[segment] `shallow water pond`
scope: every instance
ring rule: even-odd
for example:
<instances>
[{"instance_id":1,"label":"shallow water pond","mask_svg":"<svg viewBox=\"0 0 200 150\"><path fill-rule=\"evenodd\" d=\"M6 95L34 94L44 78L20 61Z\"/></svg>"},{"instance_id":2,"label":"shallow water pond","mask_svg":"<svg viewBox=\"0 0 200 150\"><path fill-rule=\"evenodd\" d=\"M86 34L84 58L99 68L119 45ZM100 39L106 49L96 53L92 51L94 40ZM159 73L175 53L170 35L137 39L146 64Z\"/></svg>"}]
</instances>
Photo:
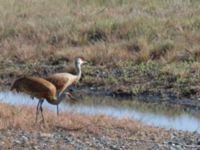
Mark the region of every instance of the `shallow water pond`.
<instances>
[{"instance_id":1,"label":"shallow water pond","mask_svg":"<svg viewBox=\"0 0 200 150\"><path fill-rule=\"evenodd\" d=\"M170 128L187 131L196 131L200 132L200 116L199 112L184 111L181 107L172 107L161 105L144 103L136 101L132 101L123 99L114 99L110 97L90 96L85 96L80 99L78 103L74 104L71 104L63 102L59 106L60 111L65 112L71 112L87 114L93 115L100 114L106 115L118 118L127 118L141 121L146 124L169 129ZM36 106L38 101L36 98L34 100L30 98L30 96L23 94L19 94L8 91L6 92L0 92L0 101L14 105L21 105ZM43 107L56 112L56 106L51 105L44 101Z\"/></svg>"}]
</instances>

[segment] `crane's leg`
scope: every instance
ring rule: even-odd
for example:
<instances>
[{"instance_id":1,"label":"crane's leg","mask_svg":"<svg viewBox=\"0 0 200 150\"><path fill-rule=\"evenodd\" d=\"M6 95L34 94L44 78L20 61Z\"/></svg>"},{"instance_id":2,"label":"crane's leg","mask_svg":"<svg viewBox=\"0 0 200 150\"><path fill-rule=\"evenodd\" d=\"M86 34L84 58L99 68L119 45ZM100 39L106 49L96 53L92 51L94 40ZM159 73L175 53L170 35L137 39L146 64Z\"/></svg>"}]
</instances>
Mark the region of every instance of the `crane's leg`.
<instances>
[{"instance_id":1,"label":"crane's leg","mask_svg":"<svg viewBox=\"0 0 200 150\"><path fill-rule=\"evenodd\" d=\"M38 115L39 111L40 100L39 100L37 105L36 112L36 118L35 122L37 122Z\"/></svg>"},{"instance_id":2,"label":"crane's leg","mask_svg":"<svg viewBox=\"0 0 200 150\"><path fill-rule=\"evenodd\" d=\"M59 105L57 103L57 117L59 114Z\"/></svg>"},{"instance_id":3,"label":"crane's leg","mask_svg":"<svg viewBox=\"0 0 200 150\"><path fill-rule=\"evenodd\" d=\"M43 99L41 100L40 101L40 109L42 117L42 121L44 124L44 120L43 111L42 105L44 101Z\"/></svg>"}]
</instances>

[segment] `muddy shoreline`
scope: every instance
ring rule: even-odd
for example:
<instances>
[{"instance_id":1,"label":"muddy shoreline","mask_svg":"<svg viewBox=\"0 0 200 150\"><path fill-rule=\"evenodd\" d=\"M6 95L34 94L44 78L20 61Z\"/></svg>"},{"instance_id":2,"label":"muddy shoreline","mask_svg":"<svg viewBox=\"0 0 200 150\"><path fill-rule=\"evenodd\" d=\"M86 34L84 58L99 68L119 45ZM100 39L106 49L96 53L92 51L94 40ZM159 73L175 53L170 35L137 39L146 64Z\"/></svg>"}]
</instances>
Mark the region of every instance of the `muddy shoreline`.
<instances>
[{"instance_id":1,"label":"muddy shoreline","mask_svg":"<svg viewBox=\"0 0 200 150\"><path fill-rule=\"evenodd\" d=\"M81 99L82 96L86 95L86 96L90 95L93 96L97 96L101 97L104 96L108 96L120 101L122 99L124 99L132 101L138 101L148 103L154 103L159 104L172 106L173 105L178 105L183 107L183 109L191 110L200 111L200 101L198 98L194 99L189 99L185 97L182 97L178 98L175 96L168 95L162 96L158 94L146 94L148 93L143 94L139 94L137 95L129 93L125 93L121 92L122 93L116 93L116 92L109 89L109 90L86 86L79 86L77 87L71 86L69 90L78 98L76 99ZM1 89L4 89L9 90L10 87L7 86L3 87L1 85Z\"/></svg>"},{"instance_id":2,"label":"muddy shoreline","mask_svg":"<svg viewBox=\"0 0 200 150\"><path fill-rule=\"evenodd\" d=\"M164 105L173 106L171 107L181 106L183 109L188 110L193 110L197 112L200 112L200 100L198 99L190 99L183 97L181 99L174 97L176 96L165 95L165 97L158 95L145 94L135 95L128 93L116 93L112 91L99 89L100 90L94 88L86 87L85 86L83 87L73 88L72 93L73 91L76 96L77 94L79 99L80 98L85 95L97 96L101 97L104 96L108 96L114 98L119 101L123 100L124 99L132 101L138 101L147 103L151 103Z\"/></svg>"},{"instance_id":3,"label":"muddy shoreline","mask_svg":"<svg viewBox=\"0 0 200 150\"><path fill-rule=\"evenodd\" d=\"M192 85L188 85L191 83L184 84L176 83L172 76L166 75L164 80L156 80L160 74L155 72L160 70L154 70L154 72L140 73L137 67L131 68L133 64L122 64L122 66L127 65L127 67L123 67L119 66L119 64L114 67L104 66L97 66L90 64L83 66L82 70L83 72L83 76L77 86L71 88L76 93L91 95L102 96L109 96L117 98L115 99L125 98L131 100L137 100L149 103L154 103L172 105L180 105L191 108L200 109L200 101L198 100L200 93L197 83L192 83ZM19 77L26 75L45 77L49 74L57 72L70 72L74 73L74 64L65 59L62 57L60 58L50 58L46 60L41 61L41 60L36 63L30 64L23 62L19 62L13 63L8 61L2 62L0 69L0 90L9 90L14 80ZM184 88L188 86L190 89L185 90Z\"/></svg>"},{"instance_id":4,"label":"muddy shoreline","mask_svg":"<svg viewBox=\"0 0 200 150\"><path fill-rule=\"evenodd\" d=\"M106 89L94 87L84 86L75 86L77 87L72 86L71 88L70 86L70 91L78 98L76 99L81 99L82 96L86 95L97 96L101 97L104 96L108 96L120 101L122 99L124 99L132 101L134 100L147 103L153 103L165 105L179 105L184 107L182 108L187 108L187 110L191 110L200 111L200 101L198 98L194 99L189 99L185 97L181 97L177 98L176 96L168 95L162 96L159 94L155 94L157 93L151 94L147 93L135 95L136 94L127 93L112 91L112 89ZM1 86L0 87L3 90L9 90L10 88L10 86L3 86L5 85ZM7 84L10 85L10 83Z\"/></svg>"}]
</instances>

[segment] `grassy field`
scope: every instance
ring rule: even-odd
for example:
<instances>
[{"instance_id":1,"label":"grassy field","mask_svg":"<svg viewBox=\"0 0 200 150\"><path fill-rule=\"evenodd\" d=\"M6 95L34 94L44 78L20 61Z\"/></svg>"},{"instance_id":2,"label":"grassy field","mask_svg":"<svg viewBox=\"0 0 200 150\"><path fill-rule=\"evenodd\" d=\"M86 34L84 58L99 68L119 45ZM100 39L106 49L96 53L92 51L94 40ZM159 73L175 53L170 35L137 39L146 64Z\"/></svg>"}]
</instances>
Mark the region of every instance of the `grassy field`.
<instances>
[{"instance_id":1,"label":"grassy field","mask_svg":"<svg viewBox=\"0 0 200 150\"><path fill-rule=\"evenodd\" d=\"M84 57L89 63L82 68L84 76L78 86L84 88L89 88L91 87L97 91L110 91L113 95L128 96L157 96L161 99L169 98L188 99L197 99L200 95L200 5L200 1L196 0L81 0L0 0L0 90L9 89L13 81L18 77L22 75L31 75L44 76L56 72L71 71L73 67L72 63L75 57ZM5 145L1 149L16 148L15 144L11 145L12 138L16 135L22 136L18 131L27 131L34 135L33 133L54 133L60 135L62 140L60 145L63 146L64 137L74 137L78 144L81 141L86 144L85 139L90 139L89 142L95 142L93 137L100 138L107 137L106 141L113 140L122 143L127 141L132 144L142 141L140 145L145 146L144 141L162 143L171 137L173 131L168 131L158 128L146 126L139 122L126 119L116 119L101 115L94 116L72 113L61 113L57 118L56 113L45 110L45 124L35 124L35 107L13 106L1 103L0 106L0 130L5 133L5 138L1 137L2 141L0 146ZM31 145L38 145L37 139ZM159 108L155 106L154 112ZM186 137L184 132L183 139ZM43 141L38 137L39 141Z\"/></svg>"},{"instance_id":2,"label":"grassy field","mask_svg":"<svg viewBox=\"0 0 200 150\"><path fill-rule=\"evenodd\" d=\"M200 77L200 61L199 57L200 53L200 33L200 2L196 0L168 0L164 1L156 0L112 0L108 1L104 0L35 0L8 0L6 1L0 0L0 49L1 53L0 60L0 74L1 78L0 82L2 86L11 84L10 78L13 80L18 74L44 74L63 70L68 67L65 62L72 61L75 57L82 56L90 62L83 71L85 77L82 84L101 86L110 88L117 92L125 92L133 94L154 93L159 95L170 94L180 97L198 97L200 93L199 81ZM97 77L95 73L96 69L109 75ZM118 70L118 74L111 71Z\"/></svg>"}]
</instances>

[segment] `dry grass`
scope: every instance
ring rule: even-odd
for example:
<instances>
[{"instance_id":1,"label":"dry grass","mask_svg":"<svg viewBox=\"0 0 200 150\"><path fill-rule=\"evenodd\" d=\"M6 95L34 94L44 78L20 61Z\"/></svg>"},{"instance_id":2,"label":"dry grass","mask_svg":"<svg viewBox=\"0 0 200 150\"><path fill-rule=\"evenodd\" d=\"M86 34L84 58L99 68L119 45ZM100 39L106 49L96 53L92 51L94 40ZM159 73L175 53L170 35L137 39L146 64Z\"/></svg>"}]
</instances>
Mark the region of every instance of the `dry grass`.
<instances>
[{"instance_id":1,"label":"dry grass","mask_svg":"<svg viewBox=\"0 0 200 150\"><path fill-rule=\"evenodd\" d=\"M133 1L127 0L107 1L95 0L83 1L61 0L55 1L51 0L35 1L28 0L18 1L11 0L5 1L1 0L0 15L1 19L0 32L0 43L1 59L19 60L24 61L36 60L55 55L62 54L70 59L82 55L93 62L99 64L111 62L116 59L131 59L139 62L151 59L155 59L165 63L175 61L180 51L187 49L191 51L193 57L197 56L199 49L199 42L200 36L197 34L200 28L198 15L193 15L199 13L198 1L181 0L163 1L155 0L151 1L139 0ZM173 58L168 57L168 51L175 53Z\"/></svg>"},{"instance_id":2,"label":"dry grass","mask_svg":"<svg viewBox=\"0 0 200 150\"><path fill-rule=\"evenodd\" d=\"M73 113L72 114L66 113L61 113L58 118L55 113L46 110L44 111L45 117L45 124L39 123L35 123L35 113L35 108L21 106L15 107L17 106L12 106L1 102L0 107L0 129L2 130L11 129L31 131L35 131L52 132L59 128L63 129L67 131L76 131L85 132L97 135L108 135L114 138L114 136L119 136L118 129L123 129L125 132L120 132L120 136L123 136L123 138L129 138L133 137L138 136L138 139L144 137L139 134L149 134L147 135L155 134L159 134L164 137L168 137L168 132L162 129L146 126L141 123L136 121L132 121L128 119L116 119L102 115L92 116Z\"/></svg>"}]
</instances>

